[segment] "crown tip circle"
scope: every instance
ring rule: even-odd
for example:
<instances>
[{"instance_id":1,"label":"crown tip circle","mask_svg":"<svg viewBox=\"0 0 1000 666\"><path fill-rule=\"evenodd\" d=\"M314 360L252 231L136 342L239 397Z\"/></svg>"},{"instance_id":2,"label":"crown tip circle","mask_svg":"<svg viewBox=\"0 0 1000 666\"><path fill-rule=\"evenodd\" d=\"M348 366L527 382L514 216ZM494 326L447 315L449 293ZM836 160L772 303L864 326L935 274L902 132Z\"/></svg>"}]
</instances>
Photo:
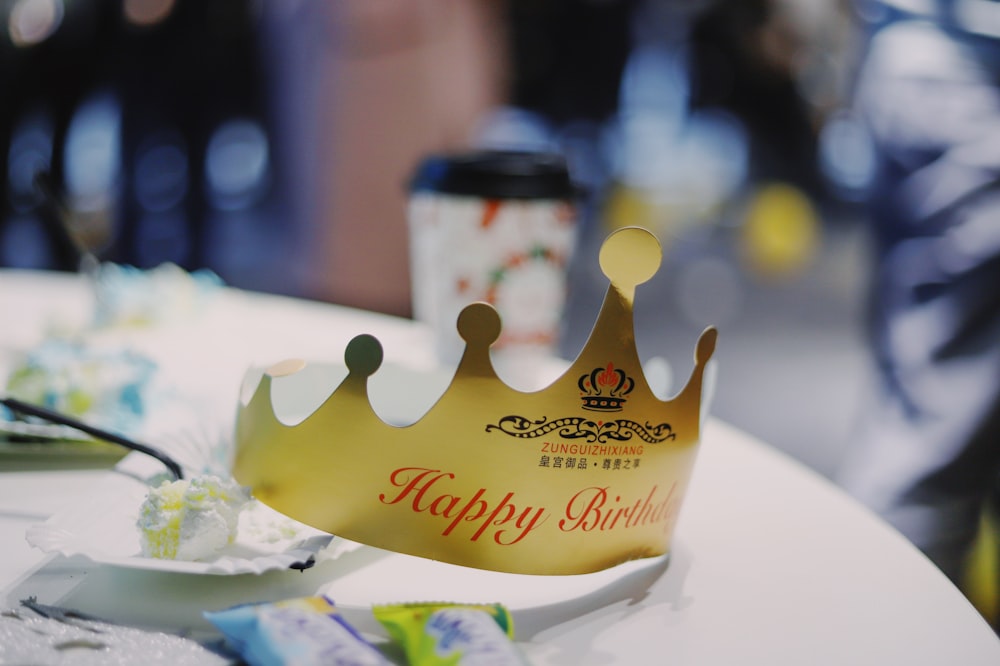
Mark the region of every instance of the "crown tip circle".
<instances>
[{"instance_id":1,"label":"crown tip circle","mask_svg":"<svg viewBox=\"0 0 1000 666\"><path fill-rule=\"evenodd\" d=\"M647 230L640 227L624 227L609 235L602 245L599 256L599 263L603 273L613 283L621 287L632 288L651 279L659 269L662 258L662 249L656 236Z\"/></svg>"},{"instance_id":2,"label":"crown tip circle","mask_svg":"<svg viewBox=\"0 0 1000 666\"><path fill-rule=\"evenodd\" d=\"M289 359L273 364L266 369L266 374L272 377L281 377L294 374L300 371L306 366L306 362L301 359Z\"/></svg>"},{"instance_id":3,"label":"crown tip circle","mask_svg":"<svg viewBox=\"0 0 1000 666\"><path fill-rule=\"evenodd\" d=\"M457 320L457 327L460 335L467 344L484 347L488 347L499 338L501 330L501 320L499 314L493 306L484 302L478 302L467 305L461 312Z\"/></svg>"},{"instance_id":4,"label":"crown tip circle","mask_svg":"<svg viewBox=\"0 0 1000 666\"><path fill-rule=\"evenodd\" d=\"M383 350L379 341L373 336L369 334L361 334L352 339L348 344L345 350L345 363L350 373L365 376L371 376L381 365L383 358Z\"/></svg>"}]
</instances>

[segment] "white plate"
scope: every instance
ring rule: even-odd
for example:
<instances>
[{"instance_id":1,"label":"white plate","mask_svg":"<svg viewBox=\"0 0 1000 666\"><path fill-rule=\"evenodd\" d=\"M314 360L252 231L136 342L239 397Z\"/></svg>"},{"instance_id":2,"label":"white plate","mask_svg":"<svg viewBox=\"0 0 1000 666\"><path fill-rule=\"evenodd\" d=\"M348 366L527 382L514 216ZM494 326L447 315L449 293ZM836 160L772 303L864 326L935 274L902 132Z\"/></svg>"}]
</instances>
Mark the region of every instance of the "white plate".
<instances>
[{"instance_id":1,"label":"white plate","mask_svg":"<svg viewBox=\"0 0 1000 666\"><path fill-rule=\"evenodd\" d=\"M664 572L669 564L666 556L628 562L596 573L560 576L516 574L482 570L366 547L362 547L336 563L341 572L320 590L335 601L338 606L354 608L408 601L446 601L460 603L502 603L512 610L534 609L567 602L578 603L587 598L599 605L641 596Z\"/></svg>"},{"instance_id":2,"label":"white plate","mask_svg":"<svg viewBox=\"0 0 1000 666\"><path fill-rule=\"evenodd\" d=\"M95 562L123 567L156 571L214 575L257 574L278 569L300 568L311 559L315 562L333 558L359 545L344 540L332 539L330 535L293 521L255 502L242 513L237 538L214 559L206 561L183 561L145 557L141 553L139 532L135 522L149 486L124 474L110 473L91 502L66 508L45 521L29 528L25 536L29 544L45 552L73 556L80 555Z\"/></svg>"}]
</instances>

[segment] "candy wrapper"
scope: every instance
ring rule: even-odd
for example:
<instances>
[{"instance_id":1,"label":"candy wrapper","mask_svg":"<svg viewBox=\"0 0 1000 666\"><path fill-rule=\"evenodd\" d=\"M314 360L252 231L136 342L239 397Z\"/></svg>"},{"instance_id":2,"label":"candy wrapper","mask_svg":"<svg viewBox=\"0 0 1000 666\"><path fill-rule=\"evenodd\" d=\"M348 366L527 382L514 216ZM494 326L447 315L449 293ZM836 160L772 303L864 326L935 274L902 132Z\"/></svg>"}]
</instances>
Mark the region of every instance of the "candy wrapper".
<instances>
[{"instance_id":1,"label":"candy wrapper","mask_svg":"<svg viewBox=\"0 0 1000 666\"><path fill-rule=\"evenodd\" d=\"M499 604L405 603L377 606L373 610L375 616L386 628L390 635L402 645L410 666L526 666L528 662L513 643L513 621L507 609Z\"/></svg>"},{"instance_id":2,"label":"candy wrapper","mask_svg":"<svg viewBox=\"0 0 1000 666\"><path fill-rule=\"evenodd\" d=\"M243 605L221 611L204 613L205 617L223 633L228 643L251 666L392 666L391 662L361 636L340 614L331 600L322 596L286 600L278 602Z\"/></svg>"}]
</instances>

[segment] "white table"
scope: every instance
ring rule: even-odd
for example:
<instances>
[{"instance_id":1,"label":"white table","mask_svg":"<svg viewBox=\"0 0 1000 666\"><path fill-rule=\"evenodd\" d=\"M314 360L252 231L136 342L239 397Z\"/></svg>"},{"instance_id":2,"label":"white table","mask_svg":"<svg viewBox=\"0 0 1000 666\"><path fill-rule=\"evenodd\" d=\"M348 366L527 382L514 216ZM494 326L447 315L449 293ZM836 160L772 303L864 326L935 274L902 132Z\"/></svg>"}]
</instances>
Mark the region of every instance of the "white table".
<instances>
[{"instance_id":1,"label":"white table","mask_svg":"<svg viewBox=\"0 0 1000 666\"><path fill-rule=\"evenodd\" d=\"M552 604L528 598L524 577L508 578L519 644L533 664L810 665L814 664L1000 665L1000 641L958 590L904 539L824 479L729 425L713 420L707 424L694 478L679 520L672 557L633 565L622 577L605 577L600 588L584 577L578 579L582 594L567 593L566 578ZM198 576L119 569L79 559L45 555L24 543L24 531L68 502L83 501L109 470L12 471L0 468L0 605L8 607L29 596L102 616L172 630L208 631L199 611L234 603L308 595L320 592L358 594L335 560L302 573L279 571L257 576ZM191 344L206 344L208 331L227 352L215 354L221 372L236 372L236 357L261 363L287 356L337 360L349 338L360 332L374 333L384 344L387 361L431 368L425 332L410 322L336 307L234 292L208 314L197 336L176 331L155 341L179 352ZM42 322L55 311L68 325L86 316L88 305L82 284L66 276L0 271L0 350L26 344L42 333ZM366 630L375 630L358 609L348 615ZM497 590L497 574L483 574L484 589ZM370 566L392 567L391 557L374 559ZM364 576L365 562L354 562L352 574ZM12 310L20 313L16 322L5 317ZM237 330L245 332L238 340L227 337Z\"/></svg>"}]
</instances>

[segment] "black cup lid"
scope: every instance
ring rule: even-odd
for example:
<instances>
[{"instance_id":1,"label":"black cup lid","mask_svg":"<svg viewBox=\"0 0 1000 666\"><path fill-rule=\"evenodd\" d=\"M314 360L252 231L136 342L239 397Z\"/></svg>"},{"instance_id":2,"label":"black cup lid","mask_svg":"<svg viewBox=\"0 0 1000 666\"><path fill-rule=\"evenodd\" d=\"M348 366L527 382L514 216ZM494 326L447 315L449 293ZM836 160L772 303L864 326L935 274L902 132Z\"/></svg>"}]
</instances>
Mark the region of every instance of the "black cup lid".
<instances>
[{"instance_id":1,"label":"black cup lid","mask_svg":"<svg viewBox=\"0 0 1000 666\"><path fill-rule=\"evenodd\" d=\"M569 199L575 196L577 191L570 179L565 159L559 154L537 152L485 150L459 154L437 155L426 158L419 166L410 184L411 191L432 191L447 194L472 196L490 199Z\"/></svg>"}]
</instances>

